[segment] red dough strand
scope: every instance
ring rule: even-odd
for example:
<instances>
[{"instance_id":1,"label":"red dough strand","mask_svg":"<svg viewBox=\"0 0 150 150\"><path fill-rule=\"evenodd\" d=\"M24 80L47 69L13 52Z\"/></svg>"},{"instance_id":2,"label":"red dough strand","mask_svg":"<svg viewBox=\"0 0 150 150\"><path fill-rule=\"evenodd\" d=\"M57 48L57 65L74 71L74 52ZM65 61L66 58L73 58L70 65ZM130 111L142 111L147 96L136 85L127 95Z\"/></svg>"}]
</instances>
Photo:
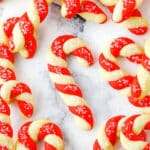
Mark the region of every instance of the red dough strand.
<instances>
[{"instance_id":1,"label":"red dough strand","mask_svg":"<svg viewBox=\"0 0 150 150\"><path fill-rule=\"evenodd\" d=\"M135 43L134 41L128 38L124 37L121 37L114 39L103 53L100 54L99 59L100 69L102 77L109 82L109 85L115 89L118 90L128 96L132 96L131 87L133 83L134 76L131 75L126 71L120 68L119 64L117 62L118 57L124 57L128 59L130 61L136 63L141 63L144 55L144 53L141 47L136 44ZM144 88L139 87L140 90L139 97L142 93L142 89L144 92ZM141 84L140 85L141 87Z\"/></svg>"}]
</instances>

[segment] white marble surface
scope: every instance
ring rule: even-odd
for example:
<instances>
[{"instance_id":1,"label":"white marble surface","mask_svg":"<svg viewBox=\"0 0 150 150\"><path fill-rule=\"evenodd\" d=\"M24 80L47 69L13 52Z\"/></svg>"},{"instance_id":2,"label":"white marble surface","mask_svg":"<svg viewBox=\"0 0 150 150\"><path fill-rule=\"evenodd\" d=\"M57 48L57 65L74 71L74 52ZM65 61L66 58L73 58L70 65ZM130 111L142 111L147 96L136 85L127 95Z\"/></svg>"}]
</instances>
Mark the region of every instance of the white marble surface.
<instances>
[{"instance_id":1,"label":"white marble surface","mask_svg":"<svg viewBox=\"0 0 150 150\"><path fill-rule=\"evenodd\" d=\"M127 36L132 38L143 46L145 41L149 36L150 32L143 36L136 36L130 33L119 24L115 24L109 19L105 25L101 25L93 23L86 22L84 23L78 19L71 20L67 20L61 17L59 12L59 8L55 6L51 6L50 9L49 14L45 22L41 24L38 34L38 49L36 54L34 58L29 60L22 59L19 55L16 55L16 59L15 68L17 75L17 80L27 83L31 87L35 100L35 108L36 112L31 119L42 118L47 118L58 124L61 128L63 132L65 144L65 150L91 150L97 129L98 129L102 122L108 118L114 115L122 114L126 115L130 115L138 112L132 105L130 105L126 97L122 96L121 94L109 87L109 85L100 77L99 72L98 57L106 42L110 40L119 36ZM91 108L93 112L95 121L95 125L93 130L88 132L82 131L76 126L73 119L71 114L68 111L66 106L63 102L54 88L51 82L47 71L47 67L45 59L45 54L49 46L51 41L57 36L61 34L67 34L65 33L74 34L84 39L89 45L93 52L95 59L95 63L92 67L88 68L84 68L78 64L75 58L71 57L68 60L70 68L76 81L80 86L83 92L84 96ZM29 0L9 0L5 3L0 5L0 14L2 18L6 18L12 16L19 16L26 10ZM12 114L12 121L14 129L14 138L16 138L17 130L22 123L25 122L18 114L18 110L14 104L11 108ZM145 17L150 18L149 4L149 0L145 0L144 3L140 9ZM132 65L125 61L122 66L131 70L135 70L136 66ZM110 17L110 15L107 10L104 9ZM41 147L40 145L37 147Z\"/></svg>"}]
</instances>

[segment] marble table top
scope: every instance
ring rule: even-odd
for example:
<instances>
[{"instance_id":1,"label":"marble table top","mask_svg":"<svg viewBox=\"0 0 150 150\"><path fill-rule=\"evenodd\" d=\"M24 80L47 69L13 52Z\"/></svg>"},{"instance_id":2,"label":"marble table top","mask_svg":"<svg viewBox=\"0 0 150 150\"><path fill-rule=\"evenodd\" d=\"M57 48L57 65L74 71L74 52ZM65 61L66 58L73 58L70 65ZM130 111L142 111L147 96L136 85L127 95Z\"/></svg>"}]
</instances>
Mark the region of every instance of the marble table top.
<instances>
[{"instance_id":1,"label":"marble table top","mask_svg":"<svg viewBox=\"0 0 150 150\"><path fill-rule=\"evenodd\" d=\"M37 52L34 58L29 60L22 59L17 53L15 56L16 57L15 68L18 80L27 83L31 87L35 101L35 108L36 112L31 119L43 118L47 118L60 125L64 135L65 146L65 150L91 150L93 145L94 140L98 129L103 122L107 119L112 116L121 114L126 115L130 115L138 112L139 111L128 102L127 97L123 96L118 92L109 87L106 81L105 81L100 77L99 70L98 58L100 53L103 49L108 41L120 36L126 36L131 38L143 46L146 39L149 38L150 31L143 36L136 36L130 33L120 24L116 24L111 21L111 15L104 7L103 9L108 13L109 19L107 23L103 25L83 21L78 18L70 20L65 19L61 17L60 12L60 8L54 5L49 8L49 14L47 18L40 26L38 33L38 47ZM75 125L72 115L69 112L66 105L65 105L55 89L49 77L45 58L45 54L49 46L51 41L56 37L61 34L67 34L74 34L84 39L88 43L90 47L93 52L95 60L95 64L87 69L83 67L78 64L75 58L71 57L68 60L69 67L76 81L82 89L84 97L90 106L93 112L95 121L95 125L93 130L87 132L80 129ZM7 18L11 16L20 16L26 9L30 0L9 0L3 4L0 4L0 12L1 18ZM26 121L18 115L18 110L15 105L15 104L11 105L12 117L12 122L14 130L14 138L16 138L18 127ZM149 0L145 0L143 4L140 9L145 17L149 19L150 17L149 4ZM129 70L134 74L136 73L137 66L130 63L126 61L122 61L121 65Z\"/></svg>"}]
</instances>

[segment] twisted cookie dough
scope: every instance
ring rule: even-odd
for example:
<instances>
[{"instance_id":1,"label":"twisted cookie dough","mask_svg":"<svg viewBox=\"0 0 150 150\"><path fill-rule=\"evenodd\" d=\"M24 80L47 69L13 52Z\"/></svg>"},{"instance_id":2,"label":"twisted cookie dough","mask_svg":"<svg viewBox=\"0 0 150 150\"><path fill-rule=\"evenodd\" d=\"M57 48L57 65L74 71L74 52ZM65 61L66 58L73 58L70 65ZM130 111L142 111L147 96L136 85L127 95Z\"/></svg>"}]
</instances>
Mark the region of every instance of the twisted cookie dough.
<instances>
[{"instance_id":1,"label":"twisted cookie dough","mask_svg":"<svg viewBox=\"0 0 150 150\"><path fill-rule=\"evenodd\" d=\"M120 137L120 130L123 119L124 121L124 116L120 116L122 115L113 117L106 121L106 123L101 126L98 132L97 137L95 141L93 146L93 150L114 150L114 147L118 138Z\"/></svg>"},{"instance_id":2,"label":"twisted cookie dough","mask_svg":"<svg viewBox=\"0 0 150 150\"><path fill-rule=\"evenodd\" d=\"M122 145L124 149L129 150L148 150L150 148L150 144L145 140L147 140L147 136L145 130L150 130L150 114L143 114L141 115L134 115L130 117L126 118L122 126L120 134L120 140Z\"/></svg>"},{"instance_id":3,"label":"twisted cookie dough","mask_svg":"<svg viewBox=\"0 0 150 150\"><path fill-rule=\"evenodd\" d=\"M26 118L28 118L32 116L34 109L34 105L33 107L34 103L33 96L32 96L30 88L25 84L17 81L15 80L11 80L6 82L1 86L0 95L4 101L5 100L7 103L11 103L14 100L16 100L22 116Z\"/></svg>"},{"instance_id":4,"label":"twisted cookie dough","mask_svg":"<svg viewBox=\"0 0 150 150\"><path fill-rule=\"evenodd\" d=\"M147 150L150 148L150 144L145 140L147 140L147 136L145 130L150 130L150 114L140 114L136 115L133 115L128 117L122 116L116 116L111 118L103 125L101 127L99 131L95 142L93 146L93 150L114 150L117 139L120 139L121 147L122 145L123 149L130 150Z\"/></svg>"},{"instance_id":5,"label":"twisted cookie dough","mask_svg":"<svg viewBox=\"0 0 150 150\"><path fill-rule=\"evenodd\" d=\"M35 121L29 122L28 122L22 125L18 133L18 140L16 144L16 150L32 150L36 149L36 142L39 140L44 140L44 144L45 150L63 150L63 139L61 131L59 127L55 124L49 121L49 120L40 119Z\"/></svg>"},{"instance_id":6,"label":"twisted cookie dough","mask_svg":"<svg viewBox=\"0 0 150 150\"><path fill-rule=\"evenodd\" d=\"M1 45L0 43L0 87L6 82L10 80L16 80L16 76L14 70L14 55L10 52L8 47L4 45Z\"/></svg>"},{"instance_id":7,"label":"twisted cookie dough","mask_svg":"<svg viewBox=\"0 0 150 150\"><path fill-rule=\"evenodd\" d=\"M115 39L114 39L99 56L100 72L101 76L107 81L108 81L109 85L113 88L120 91L122 93L127 96L131 96L132 95L131 90L131 86L133 82L134 77L129 73L125 70L121 69L117 61L117 60L119 56L127 58L130 61L136 63L141 63L144 52L142 48L133 41L130 39L126 37L120 37ZM145 78L139 78L141 82L138 83L142 83L140 85L141 89L141 93L147 92L145 85L143 81L145 81Z\"/></svg>"},{"instance_id":8,"label":"twisted cookie dough","mask_svg":"<svg viewBox=\"0 0 150 150\"><path fill-rule=\"evenodd\" d=\"M117 18L119 18L123 25L132 33L138 35L142 35L146 33L148 29L148 21L144 18L139 10L134 8L134 6L138 6L140 5L142 1L140 0L139 1L133 0L129 1L131 0L122 1L124 0L100 0L100 1L104 6L108 7L108 8L113 15ZM127 8L125 9L120 9L120 3L122 6L122 3L126 3L127 4L123 6ZM117 11L125 11L124 15L121 13L117 13ZM131 9L130 6L130 4L131 5ZM115 10L115 14L114 12ZM131 1L131 4L130 3Z\"/></svg>"},{"instance_id":9,"label":"twisted cookie dough","mask_svg":"<svg viewBox=\"0 0 150 150\"><path fill-rule=\"evenodd\" d=\"M0 38L0 43L4 44L8 44L9 46L10 51L14 53L17 52L19 52L22 56L26 58L30 58L34 56L37 47L36 36L36 32L38 28L40 23L45 19L48 13L48 5L52 4L51 3L51 0L31 0L30 5L28 9L21 17L17 18L11 18L5 21L0 21L0 35L2 35ZM5 28L7 30L7 34L5 31ZM8 30L7 28L11 29L12 30Z\"/></svg>"},{"instance_id":10,"label":"twisted cookie dough","mask_svg":"<svg viewBox=\"0 0 150 150\"><path fill-rule=\"evenodd\" d=\"M57 37L52 43L48 51L47 56L48 68L51 79L54 83L55 87L66 104L67 104L70 111L74 116L76 122L82 129L87 130L91 129L93 126L93 122L94 124L92 113L90 109L87 105L85 100L83 98L81 90L75 82L70 72L67 67L67 62L66 60L68 55L70 54L74 56L77 56L81 63L84 65L88 66L93 64L93 57L90 50L89 49L84 41L72 35L64 35Z\"/></svg>"},{"instance_id":11,"label":"twisted cookie dough","mask_svg":"<svg viewBox=\"0 0 150 150\"><path fill-rule=\"evenodd\" d=\"M106 22L107 21L107 17L103 10L94 2L89 0L83 0L79 11L78 14L80 16L85 19L85 20L94 22L99 23L101 24Z\"/></svg>"},{"instance_id":12,"label":"twisted cookie dough","mask_svg":"<svg viewBox=\"0 0 150 150\"><path fill-rule=\"evenodd\" d=\"M8 105L0 96L0 149L3 150L15 150L14 147L15 149L14 144L14 142L12 138L13 138L13 130L10 124L10 110Z\"/></svg>"}]
</instances>

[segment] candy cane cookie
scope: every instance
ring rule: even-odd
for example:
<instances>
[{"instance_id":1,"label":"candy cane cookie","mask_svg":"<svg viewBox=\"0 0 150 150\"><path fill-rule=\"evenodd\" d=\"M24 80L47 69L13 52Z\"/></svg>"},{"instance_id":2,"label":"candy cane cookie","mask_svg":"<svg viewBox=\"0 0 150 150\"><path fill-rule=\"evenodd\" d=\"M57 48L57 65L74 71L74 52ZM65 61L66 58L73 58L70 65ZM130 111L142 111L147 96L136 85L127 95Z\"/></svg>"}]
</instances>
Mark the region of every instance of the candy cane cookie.
<instances>
[{"instance_id":1,"label":"candy cane cookie","mask_svg":"<svg viewBox=\"0 0 150 150\"><path fill-rule=\"evenodd\" d=\"M47 150L63 150L63 140L62 133L60 129L57 125L53 123L48 120L42 119L41 119L23 124L19 130L18 135L18 140L16 144L16 150L32 150L36 149L36 142L40 140L44 140L44 149Z\"/></svg>"},{"instance_id":2,"label":"candy cane cookie","mask_svg":"<svg viewBox=\"0 0 150 150\"><path fill-rule=\"evenodd\" d=\"M123 25L132 33L138 35L142 35L146 33L148 29L148 22L142 15L141 13L137 8L127 20L123 21Z\"/></svg>"},{"instance_id":3,"label":"candy cane cookie","mask_svg":"<svg viewBox=\"0 0 150 150\"><path fill-rule=\"evenodd\" d=\"M83 0L79 11L78 14L80 16L84 19L88 21L90 21L98 23L105 23L107 21L107 17L103 10L94 2L89 0Z\"/></svg>"},{"instance_id":4,"label":"candy cane cookie","mask_svg":"<svg viewBox=\"0 0 150 150\"><path fill-rule=\"evenodd\" d=\"M8 46L0 44L0 87L6 82L10 80L16 80L16 76L14 70L14 56L9 50Z\"/></svg>"},{"instance_id":5,"label":"candy cane cookie","mask_svg":"<svg viewBox=\"0 0 150 150\"><path fill-rule=\"evenodd\" d=\"M145 140L147 140L147 136L145 130L150 130L150 114L142 114L140 115L134 115L130 117L127 118L123 123L122 128L121 126L120 136L120 140L122 145L124 149L129 150L149 150L150 148L150 144Z\"/></svg>"},{"instance_id":6,"label":"candy cane cookie","mask_svg":"<svg viewBox=\"0 0 150 150\"><path fill-rule=\"evenodd\" d=\"M136 9L142 4L143 0L100 0L101 3L105 6L107 6L112 13L113 15L112 19L114 20L112 21L118 22L116 23L123 22L125 20L126 20L131 16L132 16L133 13L135 9Z\"/></svg>"},{"instance_id":7,"label":"candy cane cookie","mask_svg":"<svg viewBox=\"0 0 150 150\"><path fill-rule=\"evenodd\" d=\"M98 132L97 137L95 141L93 146L93 150L114 150L114 147L118 138L120 137L120 131L121 125L124 119L124 116L123 116L119 115L121 116L116 116L111 118L107 121L106 122L106 123L101 126L99 131Z\"/></svg>"},{"instance_id":8,"label":"candy cane cookie","mask_svg":"<svg viewBox=\"0 0 150 150\"><path fill-rule=\"evenodd\" d=\"M149 63L150 65L150 61L149 57L150 59L149 49L150 43L150 39L148 39L145 43L144 49L145 51L145 55L143 57L142 62L139 68L138 67L137 75L133 81L133 83L131 87L132 97L129 97L129 102L135 106L135 107L139 108L141 112L148 113L150 113L150 84L149 86L150 78L150 67ZM146 89L144 90L147 90L148 94L146 96L143 92L141 96L141 89L140 85L145 85ZM143 80L138 80L141 79ZM140 82L141 84L138 83ZM140 99L139 97L140 95ZM146 97L143 97L144 96Z\"/></svg>"},{"instance_id":9,"label":"candy cane cookie","mask_svg":"<svg viewBox=\"0 0 150 150\"><path fill-rule=\"evenodd\" d=\"M126 37L120 37L115 39L114 39L105 49L100 55L99 57L100 71L101 76L107 81L108 81L109 85L113 88L120 91L122 93L127 96L131 96L131 86L133 82L134 77L129 73L125 70L121 69L117 61L118 61L118 57L124 57L128 59L130 61L138 64L141 63L142 58L144 54L144 53L143 49L132 40ZM145 85L140 85L141 89L141 93L144 92L145 92ZM140 83L142 83L141 81Z\"/></svg>"},{"instance_id":10,"label":"candy cane cookie","mask_svg":"<svg viewBox=\"0 0 150 150\"><path fill-rule=\"evenodd\" d=\"M38 28L40 23L45 19L48 13L48 5L52 4L51 3L51 0L31 0L30 5L30 6L26 12L21 16L19 20L15 25L12 32L12 36L9 42L9 46L11 51L14 52L19 52L23 57L27 58L31 58L35 54L36 48L36 32Z\"/></svg>"},{"instance_id":11,"label":"candy cane cookie","mask_svg":"<svg viewBox=\"0 0 150 150\"><path fill-rule=\"evenodd\" d=\"M61 15L66 18L70 19L74 17L79 11L81 6L82 0L71 0L73 1L65 0L59 0L59 2L61 5Z\"/></svg>"},{"instance_id":12,"label":"candy cane cookie","mask_svg":"<svg viewBox=\"0 0 150 150\"><path fill-rule=\"evenodd\" d=\"M88 66L93 64L93 57L87 45L83 40L72 35L64 35L57 37L52 43L47 54L48 69L51 79L54 83L55 87L66 104L67 104L70 111L74 116L76 122L82 129L87 130L91 129L93 126L93 120L92 113L90 109L87 105L85 100L83 98L81 90L75 82L70 72L67 67L67 62L66 60L68 55L70 54L74 56L77 56L80 61L83 65L87 65Z\"/></svg>"},{"instance_id":13,"label":"candy cane cookie","mask_svg":"<svg viewBox=\"0 0 150 150\"><path fill-rule=\"evenodd\" d=\"M135 9L134 10L131 15L131 16L126 19L122 21L123 26L126 28L132 33L136 35L142 35L146 33L148 29L148 21L144 18L139 10ZM100 0L101 3L109 9L112 14L113 14L115 6L116 6L119 0L113 0L115 1L109 0Z\"/></svg>"},{"instance_id":14,"label":"candy cane cookie","mask_svg":"<svg viewBox=\"0 0 150 150\"><path fill-rule=\"evenodd\" d=\"M136 9L142 4L143 0L119 0L116 4L113 11L113 21L117 22L121 22L129 18L133 13L135 9Z\"/></svg>"},{"instance_id":15,"label":"candy cane cookie","mask_svg":"<svg viewBox=\"0 0 150 150\"><path fill-rule=\"evenodd\" d=\"M149 56L148 58L147 55L150 56L147 54L149 47L150 43L148 39L145 43L144 50L145 48L145 55L143 55L142 62L138 69L137 74L134 80L133 81L132 87L131 88L132 96L138 98L144 98L144 96L148 95L148 93L150 90L150 60Z\"/></svg>"},{"instance_id":16,"label":"candy cane cookie","mask_svg":"<svg viewBox=\"0 0 150 150\"><path fill-rule=\"evenodd\" d=\"M0 95L4 101L5 100L8 103L10 103L15 100L16 100L22 116L26 118L28 118L32 116L34 109L34 102L32 94L30 89L26 84L19 82L15 80L11 80L6 82L1 86Z\"/></svg>"},{"instance_id":17,"label":"candy cane cookie","mask_svg":"<svg viewBox=\"0 0 150 150\"><path fill-rule=\"evenodd\" d=\"M12 140L13 134L13 130L10 123L10 110L8 105L0 96L0 149L3 150L15 150L13 139Z\"/></svg>"}]
</instances>

